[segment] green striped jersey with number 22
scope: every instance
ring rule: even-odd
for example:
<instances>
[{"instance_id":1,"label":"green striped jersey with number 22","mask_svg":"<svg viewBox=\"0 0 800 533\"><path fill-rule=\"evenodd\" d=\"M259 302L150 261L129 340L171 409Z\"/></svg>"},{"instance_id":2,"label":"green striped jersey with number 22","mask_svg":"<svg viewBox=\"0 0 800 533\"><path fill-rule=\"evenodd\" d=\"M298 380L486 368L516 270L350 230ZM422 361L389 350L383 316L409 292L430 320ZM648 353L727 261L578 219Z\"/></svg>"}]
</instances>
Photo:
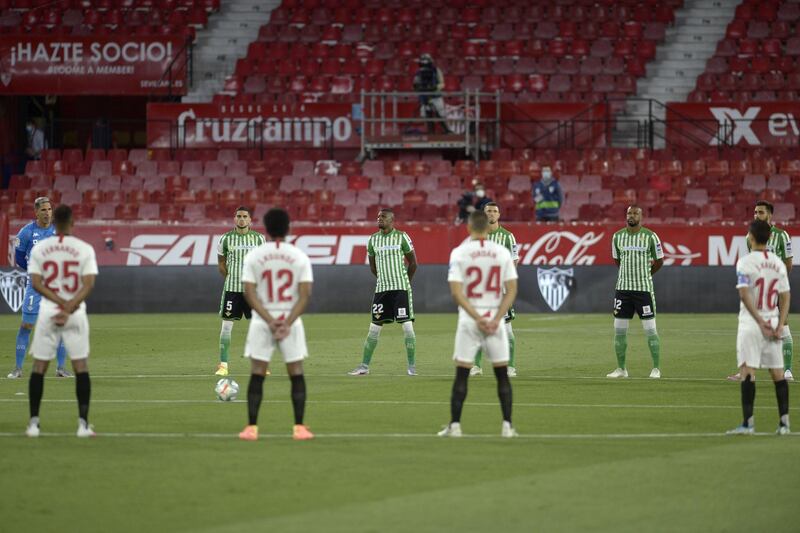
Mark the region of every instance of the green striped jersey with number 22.
<instances>
[{"instance_id":1,"label":"green striped jersey with number 22","mask_svg":"<svg viewBox=\"0 0 800 533\"><path fill-rule=\"evenodd\" d=\"M629 233L627 228L614 233L612 240L612 257L620 261L616 290L653 292L653 287L651 268L652 261L663 258L663 252L660 240L656 233L646 228L642 227L637 233Z\"/></svg>"},{"instance_id":2,"label":"green striped jersey with number 22","mask_svg":"<svg viewBox=\"0 0 800 533\"><path fill-rule=\"evenodd\" d=\"M242 270L245 257L250 250L266 242L265 236L255 231L251 230L244 234L239 234L235 229L224 234L219 241L217 252L219 256L224 256L226 260L227 271L228 273L225 279L224 291L235 292L243 292L242 281Z\"/></svg>"},{"instance_id":3,"label":"green striped jersey with number 22","mask_svg":"<svg viewBox=\"0 0 800 533\"><path fill-rule=\"evenodd\" d=\"M367 252L369 256L374 258L377 271L376 293L394 290L411 290L404 259L404 256L414 250L411 239L405 232L394 229L386 235L380 231L373 234L368 240Z\"/></svg>"}]
</instances>

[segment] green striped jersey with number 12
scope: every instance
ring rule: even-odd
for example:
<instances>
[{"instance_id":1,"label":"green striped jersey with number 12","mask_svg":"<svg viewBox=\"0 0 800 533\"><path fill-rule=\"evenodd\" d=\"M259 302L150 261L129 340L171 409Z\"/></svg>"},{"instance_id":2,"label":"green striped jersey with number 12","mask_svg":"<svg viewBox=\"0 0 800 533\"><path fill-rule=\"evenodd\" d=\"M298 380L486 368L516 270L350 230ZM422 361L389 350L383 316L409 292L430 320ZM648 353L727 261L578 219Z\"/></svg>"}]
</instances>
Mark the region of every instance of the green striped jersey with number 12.
<instances>
[{"instance_id":1,"label":"green striped jersey with number 12","mask_svg":"<svg viewBox=\"0 0 800 533\"><path fill-rule=\"evenodd\" d=\"M780 259L784 261L793 257L791 241L789 234L784 230L772 224L771 228L771 232L766 246L767 250L777 255ZM747 241L748 252L751 251L750 243Z\"/></svg>"},{"instance_id":2,"label":"green striped jersey with number 12","mask_svg":"<svg viewBox=\"0 0 800 533\"><path fill-rule=\"evenodd\" d=\"M370 257L374 257L377 271L376 293L394 290L410 290L410 285L404 260L404 256L414 250L411 239L405 232L394 229L386 235L380 231L370 236L367 248L367 252Z\"/></svg>"},{"instance_id":3,"label":"green striped jersey with number 12","mask_svg":"<svg viewBox=\"0 0 800 533\"><path fill-rule=\"evenodd\" d=\"M653 286L651 268L652 261L663 258L662 246L657 234L647 228L641 227L637 233L629 233L626 228L614 233L612 240L612 257L619 260L620 264L616 289L620 290L653 292Z\"/></svg>"},{"instance_id":4,"label":"green striped jersey with number 12","mask_svg":"<svg viewBox=\"0 0 800 533\"><path fill-rule=\"evenodd\" d=\"M502 246L511 252L513 261L517 261L519 258L519 249L514 236L511 232L501 226L499 226L496 230L489 232L487 239Z\"/></svg>"},{"instance_id":5,"label":"green striped jersey with number 12","mask_svg":"<svg viewBox=\"0 0 800 533\"><path fill-rule=\"evenodd\" d=\"M224 291L235 292L243 292L242 281L242 270L245 257L249 251L266 242L265 236L253 230L249 230L247 233L239 234L235 229L224 234L219 241L217 252L219 256L225 256L228 275L226 275L224 286Z\"/></svg>"}]
</instances>

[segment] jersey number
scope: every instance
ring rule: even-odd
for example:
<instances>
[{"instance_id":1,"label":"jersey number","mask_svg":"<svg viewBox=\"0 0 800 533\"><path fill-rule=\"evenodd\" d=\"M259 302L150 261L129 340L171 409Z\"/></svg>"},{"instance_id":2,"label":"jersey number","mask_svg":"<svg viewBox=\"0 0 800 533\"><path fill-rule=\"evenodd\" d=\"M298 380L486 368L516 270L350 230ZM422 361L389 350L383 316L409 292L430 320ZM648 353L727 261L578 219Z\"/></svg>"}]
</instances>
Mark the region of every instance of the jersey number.
<instances>
[{"instance_id":1,"label":"jersey number","mask_svg":"<svg viewBox=\"0 0 800 533\"><path fill-rule=\"evenodd\" d=\"M484 282L483 275L483 270L475 266L467 268L466 273L467 278L469 278L466 295L469 298L481 298L484 293L494 293L499 298L501 293L500 270L500 266L493 266L489 269L482 292L479 291L480 285Z\"/></svg>"},{"instance_id":2,"label":"jersey number","mask_svg":"<svg viewBox=\"0 0 800 533\"><path fill-rule=\"evenodd\" d=\"M293 274L291 270L285 269L276 271L273 283L273 270L265 270L261 277L266 280L267 286L267 298L269 302L288 302L292 300L291 295L286 293L291 287L293 280ZM277 284L277 295L275 290Z\"/></svg>"},{"instance_id":3,"label":"jersey number","mask_svg":"<svg viewBox=\"0 0 800 533\"><path fill-rule=\"evenodd\" d=\"M764 278L759 278L755 281L755 285L758 289L757 304L757 308L760 309L774 310L778 305L778 299L779 295L777 289L776 290L777 279L773 279L768 288L765 295L765 282Z\"/></svg>"},{"instance_id":4,"label":"jersey number","mask_svg":"<svg viewBox=\"0 0 800 533\"><path fill-rule=\"evenodd\" d=\"M43 264L44 276L44 285L55 292L59 292L59 288L51 285L54 280L60 276L64 279L73 283L63 288L68 292L73 293L78 290L79 278L76 268L80 265L78 261L63 261L60 268L58 263L54 261L47 261Z\"/></svg>"}]
</instances>

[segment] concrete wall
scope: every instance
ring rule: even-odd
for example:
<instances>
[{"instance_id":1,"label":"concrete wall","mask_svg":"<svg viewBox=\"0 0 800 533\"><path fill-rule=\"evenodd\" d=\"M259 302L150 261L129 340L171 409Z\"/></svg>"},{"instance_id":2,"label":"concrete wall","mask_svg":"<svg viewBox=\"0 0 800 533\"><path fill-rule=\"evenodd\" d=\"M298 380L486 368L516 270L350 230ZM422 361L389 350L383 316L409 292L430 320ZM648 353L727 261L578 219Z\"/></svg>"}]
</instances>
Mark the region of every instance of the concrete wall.
<instances>
[{"instance_id":1,"label":"concrete wall","mask_svg":"<svg viewBox=\"0 0 800 533\"><path fill-rule=\"evenodd\" d=\"M157 312L217 312L222 286L222 280L215 267L163 267L101 267L96 288L89 300L90 313ZM738 303L738 294L734 287L736 279L734 267L665 267L654 277L658 312L736 312ZM374 288L374 279L367 266L314 266L315 281L310 312L369 312ZM556 276L556 282L569 282L569 291L563 290L565 298L557 312L611 312L617 269L611 265L590 267L569 267L564 270L572 270L572 276ZM415 312L449 312L455 309L450 298L445 265L421 266L413 283ZM515 306L519 312L553 312L540 291L538 276L552 267L523 267L520 271L520 292ZM800 290L795 290L792 299L792 309L800 312ZM800 287L800 269L795 269L791 277L793 286ZM4 298L0 303L0 313L7 314L13 312ZM0 289L6 292L4 279L9 269L0 269Z\"/></svg>"}]
</instances>

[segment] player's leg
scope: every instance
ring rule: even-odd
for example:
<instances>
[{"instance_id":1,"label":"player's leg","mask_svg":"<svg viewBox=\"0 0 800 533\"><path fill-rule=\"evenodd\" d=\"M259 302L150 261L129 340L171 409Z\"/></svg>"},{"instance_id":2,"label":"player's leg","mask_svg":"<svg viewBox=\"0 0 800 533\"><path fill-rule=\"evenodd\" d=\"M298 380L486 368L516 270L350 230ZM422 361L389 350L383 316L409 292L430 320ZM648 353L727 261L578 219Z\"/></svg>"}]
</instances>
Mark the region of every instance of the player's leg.
<instances>
[{"instance_id":1,"label":"player's leg","mask_svg":"<svg viewBox=\"0 0 800 533\"><path fill-rule=\"evenodd\" d=\"M251 359L251 373L247 393L247 402L248 424L239 434L240 439L253 441L258 439L258 416L263 397L263 385L274 348L272 335L266 323L260 320L252 320L249 327L245 347L245 356Z\"/></svg>"},{"instance_id":2,"label":"player's leg","mask_svg":"<svg viewBox=\"0 0 800 533\"><path fill-rule=\"evenodd\" d=\"M784 372L783 368L770 368L770 374L774 383L779 415L779 424L776 433L780 435L790 434L789 411L789 389L787 381L784 376Z\"/></svg>"},{"instance_id":3,"label":"player's leg","mask_svg":"<svg viewBox=\"0 0 800 533\"><path fill-rule=\"evenodd\" d=\"M403 322L402 325L404 335L404 339L407 357L407 371L408 375L413 376L417 375L415 364L416 338L413 326L413 321L409 321Z\"/></svg>"},{"instance_id":4,"label":"player's leg","mask_svg":"<svg viewBox=\"0 0 800 533\"><path fill-rule=\"evenodd\" d=\"M414 319L413 306L413 299L412 290L406 291L394 291L394 300L393 304L395 320L402 325L404 336L404 341L407 357L407 373L411 376L417 375L415 366L416 350L416 338L413 326Z\"/></svg>"},{"instance_id":5,"label":"player's leg","mask_svg":"<svg viewBox=\"0 0 800 533\"><path fill-rule=\"evenodd\" d=\"M470 375L473 376L482 375L482 362L483 354L481 349L479 349L475 356L475 361L473 366L470 371Z\"/></svg>"},{"instance_id":6,"label":"player's leg","mask_svg":"<svg viewBox=\"0 0 800 533\"><path fill-rule=\"evenodd\" d=\"M82 438L95 436L93 428L88 421L88 416L91 392L91 384L88 365L88 359L90 350L89 339L89 324L86 312L78 310L71 315L61 331L61 344L66 350L70 357L76 381L76 395L79 416L77 436Z\"/></svg>"},{"instance_id":7,"label":"player's leg","mask_svg":"<svg viewBox=\"0 0 800 533\"><path fill-rule=\"evenodd\" d=\"M492 363L494 372L497 382L497 392L502 414L501 436L507 438L519 436L512 425L511 417L512 413L512 389L509 377L508 366L510 355L506 328L500 327L496 333L483 339L483 347L488 360Z\"/></svg>"},{"instance_id":8,"label":"player's leg","mask_svg":"<svg viewBox=\"0 0 800 533\"><path fill-rule=\"evenodd\" d=\"M762 347L764 340L759 329L740 325L737 334L737 361L741 378L740 388L743 420L741 425L727 432L730 435L749 435L755 432L753 413L756 389L755 378L755 369L760 367Z\"/></svg>"},{"instance_id":9,"label":"player's leg","mask_svg":"<svg viewBox=\"0 0 800 533\"><path fill-rule=\"evenodd\" d=\"M294 416L293 440L311 440L314 436L304 422L304 413L306 401L306 385L304 377L303 360L308 357L308 352L302 319L298 319L292 326L288 336L279 343L280 350L284 359L291 384L291 398Z\"/></svg>"},{"instance_id":10,"label":"player's leg","mask_svg":"<svg viewBox=\"0 0 800 533\"><path fill-rule=\"evenodd\" d=\"M628 378L626 367L627 336L630 319L633 319L634 309L634 305L630 291L624 291L616 290L613 304L614 326L614 347L617 363L617 368L606 376L610 378Z\"/></svg>"},{"instance_id":11,"label":"player's leg","mask_svg":"<svg viewBox=\"0 0 800 533\"><path fill-rule=\"evenodd\" d=\"M641 321L647 340L648 346L653 363L653 367L649 377L657 379L661 377L660 368L660 339L657 332L656 321L655 317Z\"/></svg>"},{"instance_id":12,"label":"player's leg","mask_svg":"<svg viewBox=\"0 0 800 533\"><path fill-rule=\"evenodd\" d=\"M67 352L63 342L59 346L56 353L56 363L57 361L56 377L66 378L75 377L72 373L67 370L66 365L66 360Z\"/></svg>"},{"instance_id":13,"label":"player's leg","mask_svg":"<svg viewBox=\"0 0 800 533\"><path fill-rule=\"evenodd\" d=\"M781 333L782 343L782 350L784 369L784 376L787 381L794 381L792 370L793 348L793 338L788 325L785 325Z\"/></svg>"},{"instance_id":14,"label":"player's leg","mask_svg":"<svg viewBox=\"0 0 800 533\"><path fill-rule=\"evenodd\" d=\"M34 360L31 375L29 381L29 404L30 418L25 434L30 437L39 437L39 415L44 386L44 376L50 362L54 357L60 339L52 320L45 320L40 316L36 322L36 333L31 344L31 351Z\"/></svg>"},{"instance_id":15,"label":"player's leg","mask_svg":"<svg viewBox=\"0 0 800 533\"><path fill-rule=\"evenodd\" d=\"M222 322L219 340L219 362L214 375L227 376L229 373L228 365L229 359L229 355L233 326L234 324L232 320L224 320L220 321Z\"/></svg>"},{"instance_id":16,"label":"player's leg","mask_svg":"<svg viewBox=\"0 0 800 533\"><path fill-rule=\"evenodd\" d=\"M481 345L479 333L474 321L459 320L456 333L453 359L456 366L455 377L451 392L451 412L450 423L437 434L443 437L462 437L460 422L464 403L467 395L469 374L474 362L474 357Z\"/></svg>"},{"instance_id":17,"label":"player's leg","mask_svg":"<svg viewBox=\"0 0 800 533\"><path fill-rule=\"evenodd\" d=\"M353 370L347 373L350 375L365 375L369 374L369 366L375 350L377 346L383 323L391 322L391 319L386 320L386 308L388 292L383 292L374 294L371 316L372 321L369 327L368 333L364 343L362 355L362 362Z\"/></svg>"},{"instance_id":18,"label":"player's leg","mask_svg":"<svg viewBox=\"0 0 800 533\"><path fill-rule=\"evenodd\" d=\"M517 373L515 361L515 336L513 331L512 322L515 317L515 313L512 307L509 311L505 320L505 327L508 338L509 354L508 373L509 377L515 377Z\"/></svg>"},{"instance_id":19,"label":"player's leg","mask_svg":"<svg viewBox=\"0 0 800 533\"><path fill-rule=\"evenodd\" d=\"M16 335L15 354L15 368L6 376L10 379L22 378L23 374L22 369L30 340L33 327L33 323L27 323L24 318Z\"/></svg>"}]
</instances>

